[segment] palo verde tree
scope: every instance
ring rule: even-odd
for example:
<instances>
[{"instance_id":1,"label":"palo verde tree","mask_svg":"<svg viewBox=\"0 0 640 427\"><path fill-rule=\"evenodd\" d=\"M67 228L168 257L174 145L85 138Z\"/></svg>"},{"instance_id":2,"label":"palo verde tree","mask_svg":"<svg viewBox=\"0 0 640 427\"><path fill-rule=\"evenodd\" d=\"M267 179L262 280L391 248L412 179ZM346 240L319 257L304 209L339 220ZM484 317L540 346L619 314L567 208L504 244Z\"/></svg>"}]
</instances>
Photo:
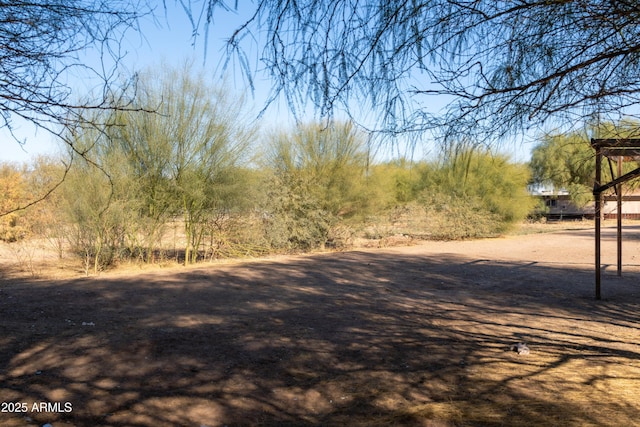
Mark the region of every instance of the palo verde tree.
<instances>
[{"instance_id":1,"label":"palo verde tree","mask_svg":"<svg viewBox=\"0 0 640 427\"><path fill-rule=\"evenodd\" d=\"M110 126L102 130L95 128L88 129L79 124L77 128L69 128L65 139L73 142L73 147L66 145L66 152L61 163L74 166L68 167L57 196L61 199L56 204L59 210L57 217L65 219L67 224L57 224L65 229L67 239L72 251L83 258L87 275L91 269L96 273L101 269L110 265L122 258L131 247L129 239L140 231L138 227L139 219L137 208L138 183L131 171L122 152L113 149L114 135L110 134L117 128ZM87 110L88 120L107 122L112 119L103 115L111 116L111 112L100 110Z\"/></svg>"},{"instance_id":2,"label":"palo verde tree","mask_svg":"<svg viewBox=\"0 0 640 427\"><path fill-rule=\"evenodd\" d=\"M242 97L233 97L223 89L213 87L200 75L193 75L189 62L181 68L161 67L164 71L142 73L131 102L137 111L117 112L112 137L105 140L123 154L134 176L138 179L141 216L149 219L153 236L159 235L159 230L170 215L182 214L186 239L185 263L196 262L198 252L212 215L228 212L241 204L243 194L249 194L243 187L242 174L239 169L242 161L246 159L246 149L255 131L246 119Z\"/></svg>"},{"instance_id":3,"label":"palo verde tree","mask_svg":"<svg viewBox=\"0 0 640 427\"><path fill-rule=\"evenodd\" d=\"M237 59L251 76L253 59L246 57L256 40L263 42L257 55L274 80L276 93L283 93L294 108L301 108L310 101L324 114L329 115L337 108L347 109L356 116L354 107L378 110L382 116L381 127L394 133L428 129L442 126L449 130L442 134L455 140L459 135L500 137L546 123L568 126L596 116L602 120L614 120L622 114L636 112L640 99L640 7L636 1L575 0L530 0L508 1L484 0L375 0L364 3L354 0L304 0L289 2L263 0L247 11L248 20L228 38L230 60ZM196 24L211 25L217 15L216 7L229 8L224 0L207 0L200 10L191 10L193 17L205 16L206 20L192 19ZM443 95L448 104L443 115L431 107L431 95Z\"/></svg>"},{"instance_id":4,"label":"palo verde tree","mask_svg":"<svg viewBox=\"0 0 640 427\"><path fill-rule=\"evenodd\" d=\"M130 254L137 253L151 261L152 255L159 247L165 224L176 217L183 219L185 240L185 263L194 263L197 259L200 246L212 216L226 213L240 205L246 193L239 169L253 130L243 119L242 98L234 98L222 89L215 88L200 75L194 75L188 62L182 68L161 67L159 72L147 71L139 74L134 93L130 93L131 87L126 84L120 97L129 100L132 109L109 111L88 110L88 113L106 116L93 119L109 124L103 131L80 129L73 133L75 150L69 150L69 162L75 162L64 184L69 216L77 226L80 246L86 256L94 260L96 267L112 262L112 255L123 249Z\"/></svg>"}]
</instances>

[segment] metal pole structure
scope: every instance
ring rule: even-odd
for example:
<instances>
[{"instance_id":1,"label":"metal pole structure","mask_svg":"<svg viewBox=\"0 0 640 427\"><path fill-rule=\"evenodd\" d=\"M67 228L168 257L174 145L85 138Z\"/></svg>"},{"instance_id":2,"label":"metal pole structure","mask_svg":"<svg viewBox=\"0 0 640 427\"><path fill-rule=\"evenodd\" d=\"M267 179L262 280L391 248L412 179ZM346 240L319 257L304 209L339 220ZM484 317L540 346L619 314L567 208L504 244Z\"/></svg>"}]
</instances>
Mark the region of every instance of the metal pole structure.
<instances>
[{"instance_id":1,"label":"metal pole structure","mask_svg":"<svg viewBox=\"0 0 640 427\"><path fill-rule=\"evenodd\" d=\"M620 277L622 268L622 199L633 200L639 200L635 197L622 197L622 183L640 177L640 167L622 175L622 166L625 156L636 158L640 157L640 138L633 139L591 139L591 145L596 151L596 161L595 182L593 191L595 202L595 263L596 299L601 299L601 224L603 217L603 200L617 200L618 223L617 227L618 273ZM608 158L612 176L614 173L610 161L613 157L617 157L618 171L618 176L605 184L602 184L602 160L604 156ZM615 187L617 195L616 199L603 197L604 192Z\"/></svg>"},{"instance_id":2,"label":"metal pole structure","mask_svg":"<svg viewBox=\"0 0 640 427\"><path fill-rule=\"evenodd\" d=\"M599 146L596 147L595 184L594 188L597 189L594 191L595 201L595 210L594 214L595 218L595 298L600 301L601 298L601 240L600 242L601 234L601 214L602 194L599 189L601 185L601 174L602 150Z\"/></svg>"},{"instance_id":3,"label":"metal pole structure","mask_svg":"<svg viewBox=\"0 0 640 427\"><path fill-rule=\"evenodd\" d=\"M623 216L622 207L622 185L621 183L616 187L617 199L617 275L622 277L622 214ZM622 167L623 157L618 155L617 162L617 171L618 177L622 176Z\"/></svg>"}]
</instances>

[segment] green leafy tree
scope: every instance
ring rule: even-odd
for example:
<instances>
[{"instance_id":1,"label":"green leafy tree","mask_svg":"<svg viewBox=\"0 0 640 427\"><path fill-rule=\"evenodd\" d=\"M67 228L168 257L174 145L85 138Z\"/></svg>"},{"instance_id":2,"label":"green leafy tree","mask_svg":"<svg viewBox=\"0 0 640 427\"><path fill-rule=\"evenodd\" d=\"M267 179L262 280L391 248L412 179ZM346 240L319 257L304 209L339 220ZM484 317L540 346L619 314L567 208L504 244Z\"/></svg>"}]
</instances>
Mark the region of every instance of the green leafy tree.
<instances>
[{"instance_id":1,"label":"green leafy tree","mask_svg":"<svg viewBox=\"0 0 640 427\"><path fill-rule=\"evenodd\" d=\"M530 163L533 182L541 184L550 184L557 189L566 189L569 193L572 200L577 206L584 206L593 200L592 192L595 178L595 152L590 144L590 140L585 133L572 132L565 134L549 134L544 136L539 144L534 147ZM636 121L626 121L616 125L608 123L593 127L588 133L597 138L619 138L632 137L637 134L639 128ZM617 167L610 167L606 161L602 169L603 179L611 180L611 170L616 171ZM637 167L637 162L628 161L623 163L623 174Z\"/></svg>"},{"instance_id":2,"label":"green leafy tree","mask_svg":"<svg viewBox=\"0 0 640 427\"><path fill-rule=\"evenodd\" d=\"M569 192L573 202L578 206L584 206L592 200L592 191L595 173L595 152L590 146L589 141L579 134L574 133L567 135L548 135L533 149L530 164L534 182L550 185L557 189L565 189Z\"/></svg>"}]
</instances>

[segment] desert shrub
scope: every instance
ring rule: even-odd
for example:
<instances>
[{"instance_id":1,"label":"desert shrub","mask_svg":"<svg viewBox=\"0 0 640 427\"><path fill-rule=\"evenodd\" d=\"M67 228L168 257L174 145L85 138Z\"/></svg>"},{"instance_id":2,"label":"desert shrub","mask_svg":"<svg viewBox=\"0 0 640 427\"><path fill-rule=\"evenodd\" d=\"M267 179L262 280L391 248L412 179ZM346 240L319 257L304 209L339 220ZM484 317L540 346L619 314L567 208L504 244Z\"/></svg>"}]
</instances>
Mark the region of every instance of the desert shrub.
<instances>
[{"instance_id":1,"label":"desert shrub","mask_svg":"<svg viewBox=\"0 0 640 427\"><path fill-rule=\"evenodd\" d=\"M210 224L203 251L205 258L211 260L216 259L249 257L262 256L268 254L272 249L265 237L262 219L257 211L250 212L246 211L230 212L221 215L215 220L215 224Z\"/></svg>"},{"instance_id":2,"label":"desert shrub","mask_svg":"<svg viewBox=\"0 0 640 427\"><path fill-rule=\"evenodd\" d=\"M70 231L67 237L71 250L83 259L87 272L92 269L95 273L113 264L119 260L126 247L125 240L131 225L136 223L135 212L131 209L127 199L122 196L126 193L123 188L119 188L106 173L83 159L78 159L76 166L68 174L62 188L63 196L61 208L70 225Z\"/></svg>"},{"instance_id":3,"label":"desert shrub","mask_svg":"<svg viewBox=\"0 0 640 427\"><path fill-rule=\"evenodd\" d=\"M425 214L428 225L425 237L436 240L456 240L476 238L495 236L502 228L499 216L486 209L482 200L476 196L466 197L440 193L434 194L430 193L422 199L425 210Z\"/></svg>"},{"instance_id":4,"label":"desert shrub","mask_svg":"<svg viewBox=\"0 0 640 427\"><path fill-rule=\"evenodd\" d=\"M354 229L349 225L340 223L330 228L327 237L326 246L335 249L347 249L353 246L354 240L356 234Z\"/></svg>"},{"instance_id":5,"label":"desert shrub","mask_svg":"<svg viewBox=\"0 0 640 427\"><path fill-rule=\"evenodd\" d=\"M545 221L550 209L546 204L545 200L538 198L535 202L534 206L526 218L531 222L538 222Z\"/></svg>"},{"instance_id":6,"label":"desert shrub","mask_svg":"<svg viewBox=\"0 0 640 427\"><path fill-rule=\"evenodd\" d=\"M424 171L423 178L424 187L420 199L430 219L433 237L455 239L484 237L503 233L526 218L535 203L525 190L529 179L529 172L526 166L509 162L507 157L493 154L487 150L464 147L445 156L440 164Z\"/></svg>"},{"instance_id":7,"label":"desert shrub","mask_svg":"<svg viewBox=\"0 0 640 427\"><path fill-rule=\"evenodd\" d=\"M375 203L375 208L368 213L376 214L385 212L396 207L408 204L416 199L421 189L421 185L420 181L422 168L423 170L426 164L413 162L402 158L377 164L370 167L369 184L375 190L372 190L372 203Z\"/></svg>"},{"instance_id":8,"label":"desert shrub","mask_svg":"<svg viewBox=\"0 0 640 427\"><path fill-rule=\"evenodd\" d=\"M25 177L25 171L17 165L9 163L0 163L0 214L4 214L0 219L0 240L8 242L14 242L25 237L28 232L28 228L23 220L24 211L7 213L22 205L27 199L27 189Z\"/></svg>"},{"instance_id":9,"label":"desert shrub","mask_svg":"<svg viewBox=\"0 0 640 427\"><path fill-rule=\"evenodd\" d=\"M69 223L61 211L60 206L62 192L57 190L64 178L67 167L60 159L54 156L38 156L30 162L26 170L26 178L31 196L31 201L39 200L23 212L23 218L28 224L30 232L34 235L45 239L56 251L59 258L63 258L67 247L66 243Z\"/></svg>"},{"instance_id":10,"label":"desert shrub","mask_svg":"<svg viewBox=\"0 0 640 427\"><path fill-rule=\"evenodd\" d=\"M301 126L288 133L273 135L269 144L265 168L272 172L267 179L268 196L265 206L265 237L275 249L306 250L323 246L331 239L330 245L343 245L349 240L337 236L344 236L343 228L337 225L360 221L375 204L375 187L368 182L367 167L369 160L364 137L351 123L332 123L328 125L310 124Z\"/></svg>"},{"instance_id":11,"label":"desert shrub","mask_svg":"<svg viewBox=\"0 0 640 427\"><path fill-rule=\"evenodd\" d=\"M21 240L27 236L28 232L27 228L19 224L20 218L17 214L13 213L4 216L0 222L0 240L7 242L15 242Z\"/></svg>"},{"instance_id":12,"label":"desert shrub","mask_svg":"<svg viewBox=\"0 0 640 427\"><path fill-rule=\"evenodd\" d=\"M283 177L273 176L270 180L270 190L263 222L266 242L273 248L279 250L307 250L325 246L330 231L337 221L337 217L325 208L317 196L318 192L315 188L318 184L290 176Z\"/></svg>"}]
</instances>

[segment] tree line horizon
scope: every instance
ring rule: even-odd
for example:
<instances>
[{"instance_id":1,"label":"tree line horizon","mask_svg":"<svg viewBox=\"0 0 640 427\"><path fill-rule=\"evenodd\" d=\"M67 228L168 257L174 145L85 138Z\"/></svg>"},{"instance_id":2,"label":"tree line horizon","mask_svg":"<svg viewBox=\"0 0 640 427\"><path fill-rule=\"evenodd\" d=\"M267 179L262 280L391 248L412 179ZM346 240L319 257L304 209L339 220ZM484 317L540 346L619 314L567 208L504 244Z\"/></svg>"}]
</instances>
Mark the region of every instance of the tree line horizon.
<instances>
[{"instance_id":1,"label":"tree line horizon","mask_svg":"<svg viewBox=\"0 0 640 427\"><path fill-rule=\"evenodd\" d=\"M443 218L443 228L460 237L496 232L521 216L521 211L494 197L533 179L567 187L576 201L584 200L591 157L579 146L583 133L605 132L611 137L638 135L640 80L640 7L636 2L591 0L547 1L433 0L403 1L303 0L295 2L264 1L240 5L218 0L196 2L142 0L135 2L84 0L38 1L0 5L0 45L10 47L0 51L0 125L13 134L17 117L51 134L66 146L68 155L59 171L52 165L40 165L51 173L27 175L32 199L25 199L19 185L4 185L1 217L15 232L24 207L37 212L39 200L67 204L64 218L73 220L76 245L97 270L125 252L151 258L162 220L179 212L184 226L185 260L200 256L202 241L219 221L203 213L224 207L226 220L234 209L246 209L247 188L263 188L249 198L252 204L263 198L274 206L260 210L261 236L273 248L316 246L330 242L339 222L368 214L370 206L404 208L406 199ZM166 8L170 3L181 8L190 20L194 45L202 42L204 51L217 21L227 13L243 13L247 20L226 36L226 52L218 59L222 70L237 65L250 88L258 70L266 70L272 81L272 101L281 96L303 127L269 138L274 145L247 146L251 129L235 127L234 118L220 119L231 110L219 111L198 94L189 99L175 95L174 111L164 111L163 89L139 77L140 70L122 74L123 40L140 32L140 20L161 18L170 23ZM401 135L416 142L434 141L440 156L422 164L398 161L398 169L382 177L373 170L394 165L376 165L351 142L334 146L326 141L358 141L362 130L390 137ZM532 158L532 169L512 163L494 150L505 140L551 126L558 131L543 137ZM80 76L96 82L91 96L76 93L69 76ZM376 200L376 192L387 185L396 202ZM139 223L134 231L115 226L129 210L128 221ZM366 127L353 104L377 117ZM256 168L248 169L244 160L264 148ZM301 113L311 106L325 133ZM449 100L443 110L433 111L433 96ZM10 167L3 165L5 181L20 180ZM458 216L475 220L474 228L453 220ZM364 184L357 195L347 190L361 179ZM88 54L100 58L95 68L84 61ZM173 126L157 120L163 115L174 117ZM73 204L61 196L67 190L78 200ZM358 169L366 158L365 173L345 174ZM193 90L218 90L195 83ZM340 114L350 118L348 123L335 122ZM399 178L408 164L409 178ZM157 84L182 84L161 79ZM253 183L241 191L243 180ZM374 179L390 182L373 185Z\"/></svg>"},{"instance_id":2,"label":"tree line horizon","mask_svg":"<svg viewBox=\"0 0 640 427\"><path fill-rule=\"evenodd\" d=\"M534 150L531 164L514 163L507 157L466 137L447 145L432 159L374 161L368 135L351 122L305 123L292 129L262 133L244 109L242 100L190 73L188 66L141 73L135 86L123 85L119 98L131 97L131 110L86 110L91 120L110 124L102 130L80 127L69 131L74 146L59 157L41 157L28 166L0 165L1 210L39 198L58 182L60 187L37 204L1 218L0 240L17 241L30 237L44 237L56 243L60 256L70 252L84 261L87 271L97 272L124 261L152 263L179 256L184 264L215 258L313 250L326 247L347 248L359 237L384 238L395 234L428 239L465 239L502 235L524 220L536 207L526 189L535 180L573 189L579 202L594 172L588 140L578 135L547 135ZM619 126L610 125L597 131L603 136L637 126L627 121Z\"/></svg>"}]
</instances>

